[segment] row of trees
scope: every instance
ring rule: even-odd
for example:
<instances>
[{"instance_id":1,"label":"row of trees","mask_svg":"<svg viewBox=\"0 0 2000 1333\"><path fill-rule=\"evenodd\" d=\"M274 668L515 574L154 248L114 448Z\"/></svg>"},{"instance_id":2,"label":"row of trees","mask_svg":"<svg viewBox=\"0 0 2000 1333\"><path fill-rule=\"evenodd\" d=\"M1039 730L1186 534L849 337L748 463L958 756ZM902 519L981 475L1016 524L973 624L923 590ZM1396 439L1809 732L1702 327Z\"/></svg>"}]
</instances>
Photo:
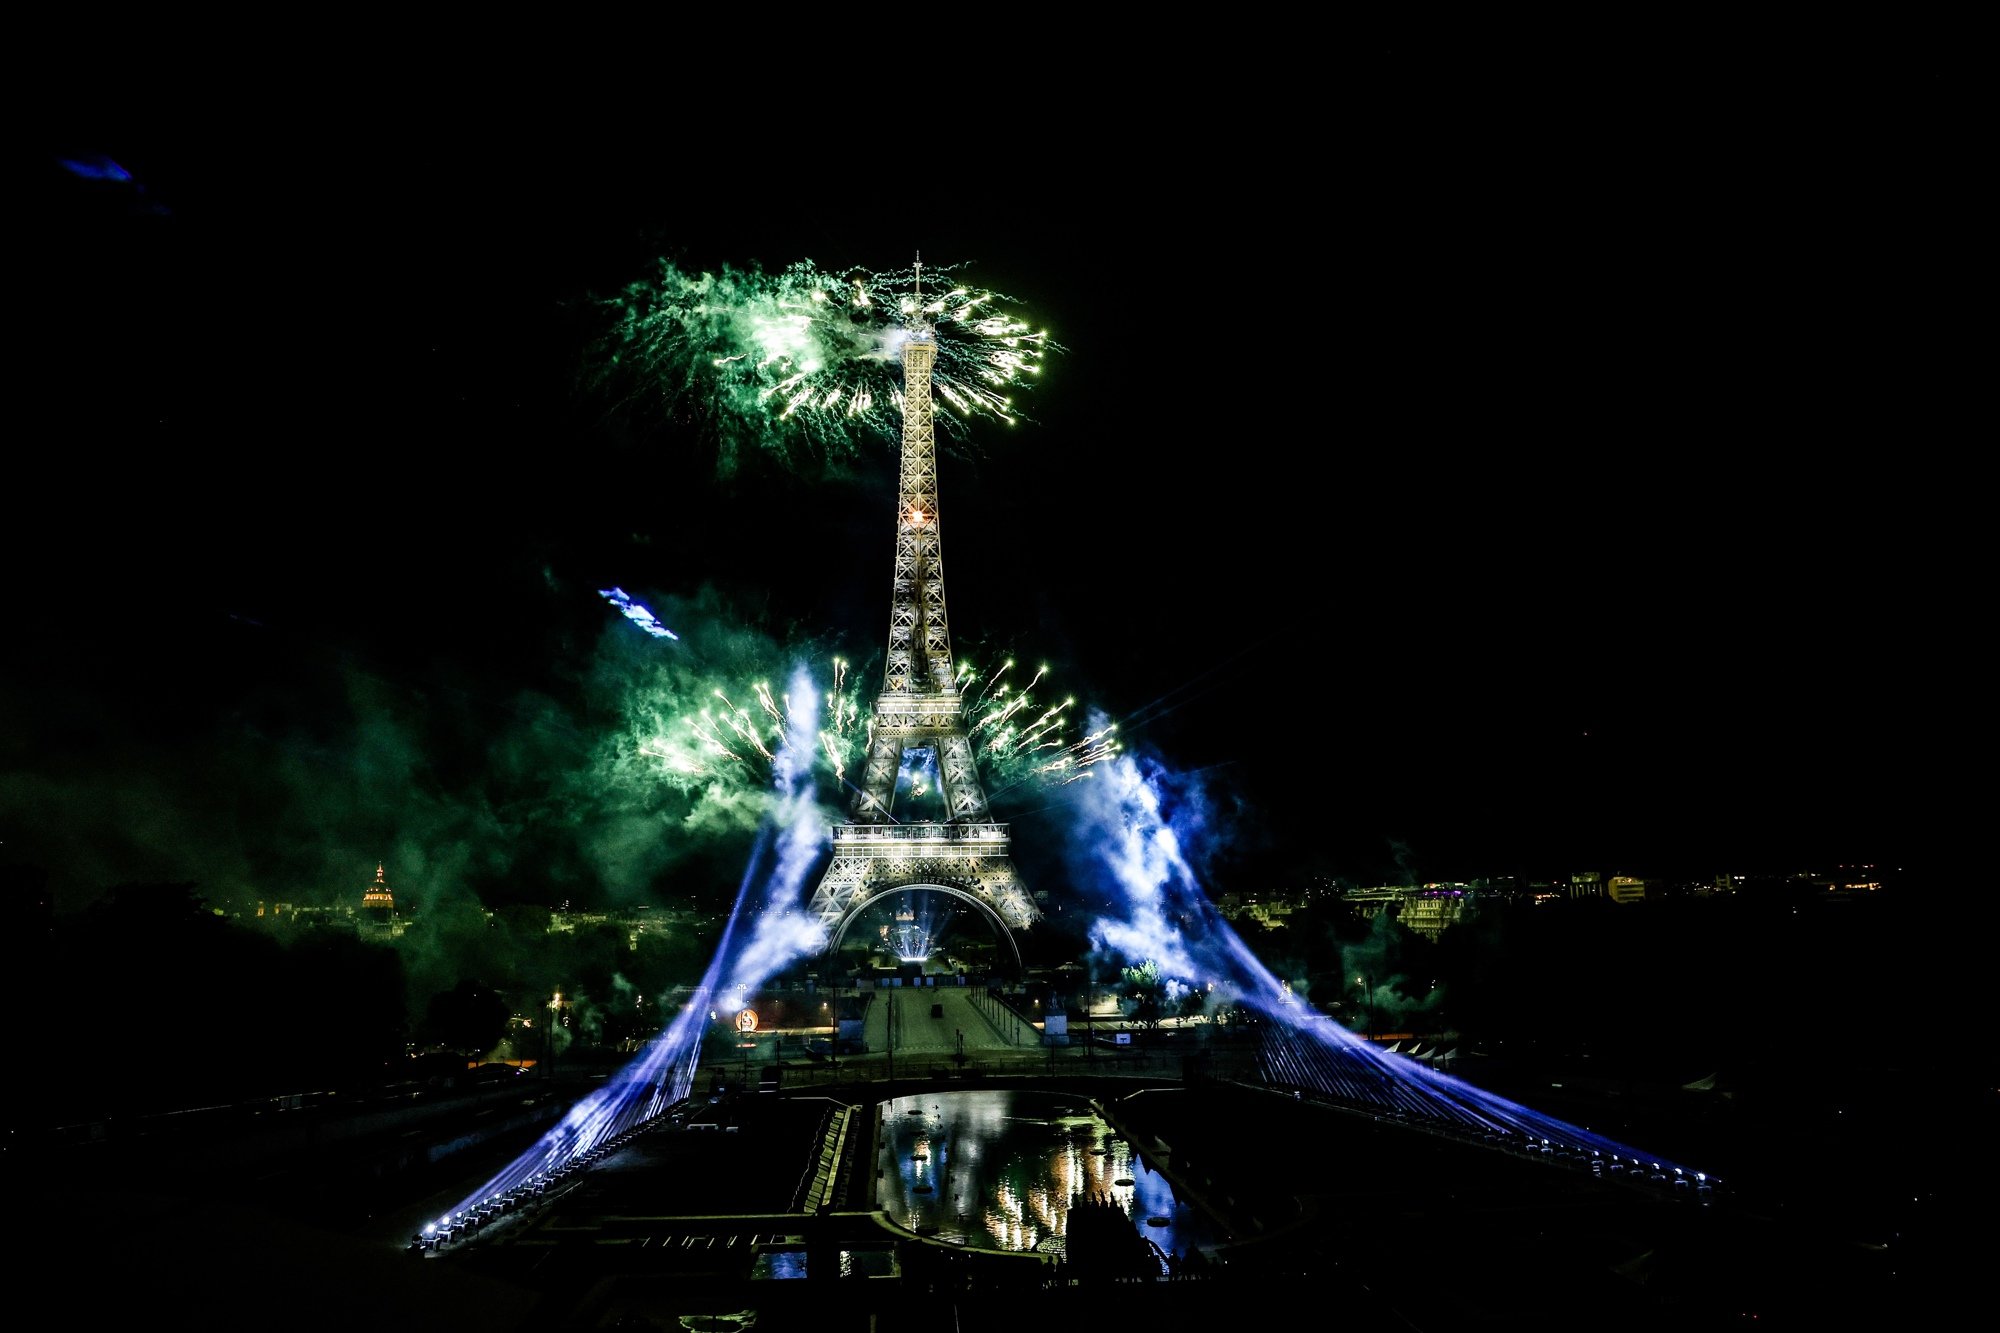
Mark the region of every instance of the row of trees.
<instances>
[{"instance_id":1,"label":"row of trees","mask_svg":"<svg viewBox=\"0 0 2000 1333\"><path fill-rule=\"evenodd\" d=\"M716 943L695 932L629 936L610 924L552 933L546 910L434 907L394 941L334 928L275 931L219 915L190 883L120 885L83 913L7 937L20 1002L16 1062L43 1097L14 1101L16 1119L46 1123L304 1090L380 1085L407 1076L413 1049L475 1060L509 1047L520 1058L560 1057L571 1047L628 1047L662 1028L677 990L699 983ZM1279 930L1239 924L1245 943L1309 1005L1358 1029L1459 1032L1463 1049L1584 1053L1607 1064L1642 1063L1687 1078L1784 1059L1852 1063L1941 1043L1952 1027L1909 1022L1910 1007L1936 979L1917 950L1886 985L1876 960L1898 937L1895 909L1868 901L1803 912L1725 900L1617 905L1593 902L1485 908L1431 940L1388 916L1362 919L1336 903L1298 912ZM1206 1011L1200 979L1172 978L1144 959L1096 983L1118 987L1131 1016L1143 1023Z\"/></svg>"},{"instance_id":2,"label":"row of trees","mask_svg":"<svg viewBox=\"0 0 2000 1333\"><path fill-rule=\"evenodd\" d=\"M1744 1079L1787 1076L1800 1067L1909 1064L1920 1049L1944 1055L1950 1026L1909 1016L1941 979L1925 951L1903 947L1904 960L1889 964L1896 983L1871 990L1865 979L1882 970L1907 921L1893 901L1724 898L1615 903L1599 898L1542 903L1488 902L1433 937L1404 926L1393 910L1366 917L1339 899L1320 900L1271 927L1244 916L1231 926L1261 963L1305 1005L1359 1032L1450 1037L1461 1052L1557 1061L1663 1080L1692 1081L1723 1070ZM1115 966L1098 958L1094 986L1118 991L1126 1018L1145 1024L1214 1009L1198 978L1173 978L1152 960Z\"/></svg>"},{"instance_id":3,"label":"row of trees","mask_svg":"<svg viewBox=\"0 0 2000 1333\"><path fill-rule=\"evenodd\" d=\"M118 885L82 912L9 937L10 967L25 1006L15 1055L41 1095L11 1103L17 1123L40 1126L302 1091L375 1087L409 1076L412 1051L434 1050L475 1061L511 1041L531 1059L581 1043L612 1045L659 1029L659 998L699 980L715 944L694 933L641 936L636 949L621 929L606 925L552 933L544 911L431 910L398 939L372 938L345 926L282 927L232 920L209 905L192 882Z\"/></svg>"}]
</instances>

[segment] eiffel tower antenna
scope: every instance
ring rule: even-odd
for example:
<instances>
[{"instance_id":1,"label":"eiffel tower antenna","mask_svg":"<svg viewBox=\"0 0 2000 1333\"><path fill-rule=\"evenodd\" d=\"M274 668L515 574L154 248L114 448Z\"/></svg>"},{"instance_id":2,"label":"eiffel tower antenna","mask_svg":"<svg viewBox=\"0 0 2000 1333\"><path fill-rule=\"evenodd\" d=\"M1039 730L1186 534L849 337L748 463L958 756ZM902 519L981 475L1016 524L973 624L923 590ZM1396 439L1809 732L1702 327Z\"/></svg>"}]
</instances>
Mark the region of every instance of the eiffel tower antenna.
<instances>
[{"instance_id":1,"label":"eiffel tower antenna","mask_svg":"<svg viewBox=\"0 0 2000 1333\"><path fill-rule=\"evenodd\" d=\"M915 253L914 271L915 278L910 317L907 323L907 331L912 337L929 339L934 331L931 323L927 320L923 309L921 279L922 267L920 251ZM928 393L928 375L926 375L926 387ZM907 432L907 412L906 408L906 436ZM930 409L927 402L926 413ZM906 391L907 387L907 372L906 368Z\"/></svg>"},{"instance_id":2,"label":"eiffel tower antenna","mask_svg":"<svg viewBox=\"0 0 2000 1333\"><path fill-rule=\"evenodd\" d=\"M846 820L832 829L833 857L813 896L811 909L823 929L828 953L837 951L843 933L870 904L888 895L916 890L939 892L971 906L985 918L1021 964L1015 935L1041 915L1015 874L1007 825L993 821L976 763L953 665L945 605L931 376L937 350L933 329L921 317L921 260L918 252L914 303L902 351L905 385L890 626L882 689L875 702L865 769Z\"/></svg>"}]
</instances>

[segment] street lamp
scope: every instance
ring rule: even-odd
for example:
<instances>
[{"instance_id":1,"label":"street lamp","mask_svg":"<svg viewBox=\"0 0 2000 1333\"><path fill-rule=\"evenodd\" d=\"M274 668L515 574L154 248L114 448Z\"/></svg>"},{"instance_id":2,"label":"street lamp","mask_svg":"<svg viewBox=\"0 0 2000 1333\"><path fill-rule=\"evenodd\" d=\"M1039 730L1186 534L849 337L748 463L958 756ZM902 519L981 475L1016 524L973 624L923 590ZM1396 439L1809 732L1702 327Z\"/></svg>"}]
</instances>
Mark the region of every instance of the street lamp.
<instances>
[{"instance_id":1,"label":"street lamp","mask_svg":"<svg viewBox=\"0 0 2000 1333\"><path fill-rule=\"evenodd\" d=\"M1365 1014L1364 1039L1372 1041L1372 979L1357 974L1357 984L1362 985L1364 994Z\"/></svg>"},{"instance_id":2,"label":"street lamp","mask_svg":"<svg viewBox=\"0 0 2000 1333\"><path fill-rule=\"evenodd\" d=\"M1094 1044L1092 1018L1092 1009L1094 1005L1094 974L1088 974L1085 983L1084 1012L1084 1023L1086 1046L1086 1061L1094 1064Z\"/></svg>"}]
</instances>

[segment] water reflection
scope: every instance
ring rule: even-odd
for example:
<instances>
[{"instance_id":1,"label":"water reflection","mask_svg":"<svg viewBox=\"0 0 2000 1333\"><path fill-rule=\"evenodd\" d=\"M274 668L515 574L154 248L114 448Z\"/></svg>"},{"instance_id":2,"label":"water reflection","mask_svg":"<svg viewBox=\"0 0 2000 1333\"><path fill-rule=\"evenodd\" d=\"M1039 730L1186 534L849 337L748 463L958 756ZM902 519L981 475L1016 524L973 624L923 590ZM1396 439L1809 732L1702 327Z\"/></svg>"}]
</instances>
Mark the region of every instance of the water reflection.
<instances>
[{"instance_id":1,"label":"water reflection","mask_svg":"<svg viewBox=\"0 0 2000 1333\"><path fill-rule=\"evenodd\" d=\"M1177 1200L1168 1181L1099 1118L1087 1100L1056 1093L1019 1090L937 1092L882 1103L882 1208L888 1217L921 1235L980 1248L1060 1254L1074 1201L1107 1201L1118 1207L1164 1259L1212 1251L1222 1236L1203 1214Z\"/></svg>"}]
</instances>

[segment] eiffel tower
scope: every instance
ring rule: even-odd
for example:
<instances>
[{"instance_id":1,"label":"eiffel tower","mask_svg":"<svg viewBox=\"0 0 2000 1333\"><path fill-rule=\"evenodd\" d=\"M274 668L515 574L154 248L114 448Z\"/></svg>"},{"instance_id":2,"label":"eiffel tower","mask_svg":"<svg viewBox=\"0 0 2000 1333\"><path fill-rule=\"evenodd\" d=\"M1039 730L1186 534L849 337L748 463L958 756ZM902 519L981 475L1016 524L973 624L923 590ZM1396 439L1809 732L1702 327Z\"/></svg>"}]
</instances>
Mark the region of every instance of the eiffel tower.
<instances>
[{"instance_id":1,"label":"eiffel tower","mask_svg":"<svg viewBox=\"0 0 2000 1333\"><path fill-rule=\"evenodd\" d=\"M832 858L810 902L831 955L837 952L844 932L872 902L910 890L934 891L968 904L984 917L1013 954L1017 972L1022 958L1014 932L1028 927L1040 914L1012 865L1008 825L992 820L967 729L965 705L957 689L945 610L931 381L937 346L931 326L913 321L902 348L905 383L892 607L883 686L872 711L866 766L846 821L832 828ZM916 266L917 312L921 312L921 262Z\"/></svg>"}]
</instances>

